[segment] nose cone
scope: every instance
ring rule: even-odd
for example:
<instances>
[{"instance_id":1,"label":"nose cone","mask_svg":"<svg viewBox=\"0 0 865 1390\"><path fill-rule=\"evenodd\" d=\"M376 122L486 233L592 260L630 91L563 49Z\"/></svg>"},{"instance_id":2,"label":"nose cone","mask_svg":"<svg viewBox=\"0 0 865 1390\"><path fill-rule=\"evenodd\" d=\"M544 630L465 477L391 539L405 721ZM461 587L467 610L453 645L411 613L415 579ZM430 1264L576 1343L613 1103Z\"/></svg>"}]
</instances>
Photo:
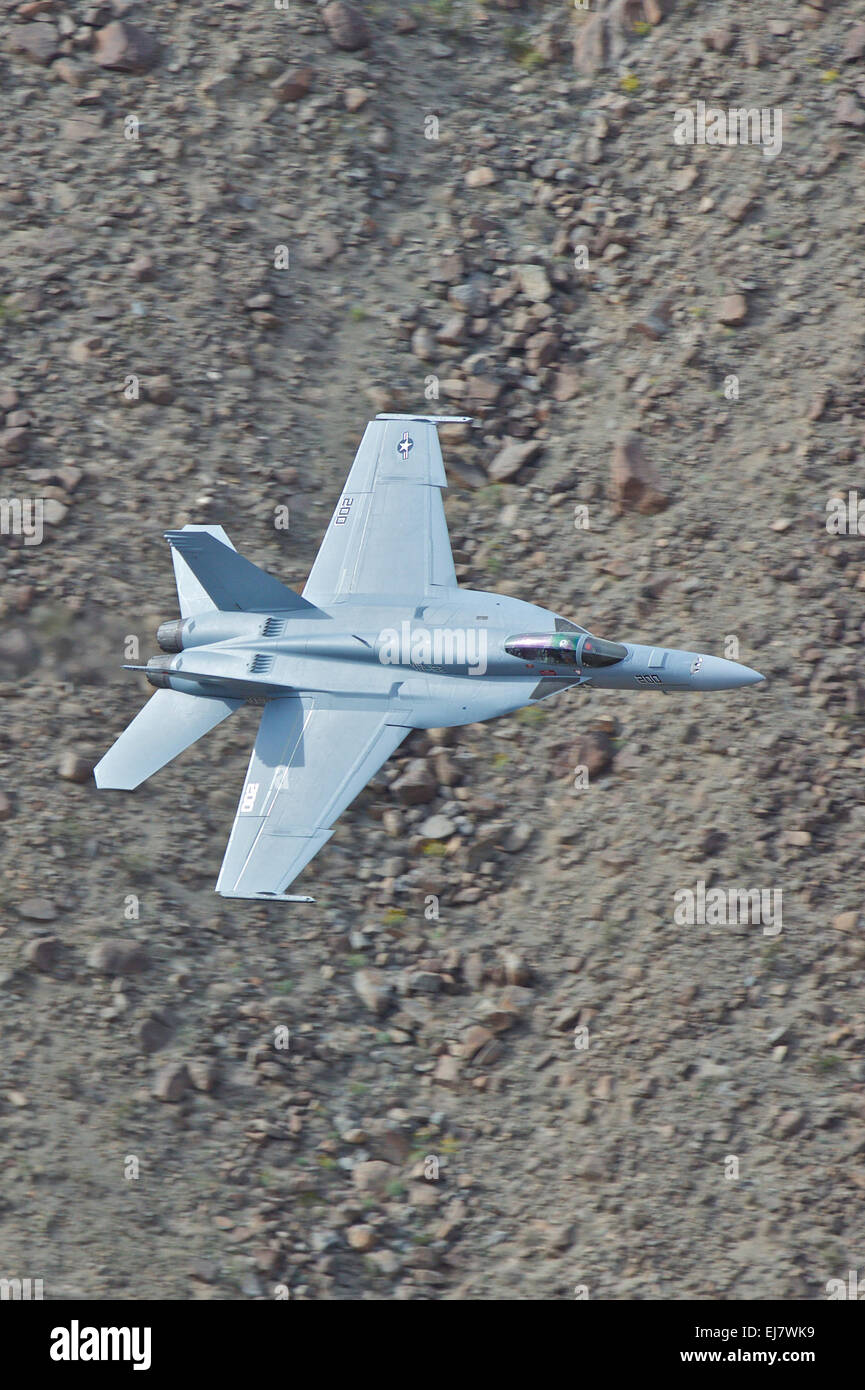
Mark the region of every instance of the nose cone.
<instances>
[{"instance_id":1,"label":"nose cone","mask_svg":"<svg viewBox=\"0 0 865 1390\"><path fill-rule=\"evenodd\" d=\"M746 666L730 660L704 655L694 661L691 671L691 680L692 688L698 690L720 690L756 684L766 679L762 674Z\"/></svg>"}]
</instances>

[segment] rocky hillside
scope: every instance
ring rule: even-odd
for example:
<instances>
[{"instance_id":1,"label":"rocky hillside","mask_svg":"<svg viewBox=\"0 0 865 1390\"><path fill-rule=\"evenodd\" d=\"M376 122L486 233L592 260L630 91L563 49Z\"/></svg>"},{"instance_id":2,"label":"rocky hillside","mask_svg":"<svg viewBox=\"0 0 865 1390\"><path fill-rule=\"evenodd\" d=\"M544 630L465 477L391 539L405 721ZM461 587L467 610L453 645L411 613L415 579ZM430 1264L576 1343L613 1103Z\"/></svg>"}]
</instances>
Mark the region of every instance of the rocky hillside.
<instances>
[{"instance_id":1,"label":"rocky hillside","mask_svg":"<svg viewBox=\"0 0 865 1390\"><path fill-rule=\"evenodd\" d=\"M226 0L221 4L25 0L0 18L0 604L0 846L2 1276L44 1278L46 1298L815 1299L862 1262L865 1125L863 635L865 489L863 262L864 0L607 0L374 2ZM412 736L361 796L299 882L313 908L222 900L212 890L257 724L246 709L133 794L97 793L89 771L149 693L121 664L146 659L177 604L163 531L194 520L223 523L239 551L300 588L368 417L403 407L472 415L474 425L443 428L449 524L461 583L529 597L602 634L733 655L770 677L760 688L688 698L575 691L486 726ZM768 902L763 921L683 920L682 899L702 885ZM729 143L730 111L754 111L761 143Z\"/></svg>"}]
</instances>

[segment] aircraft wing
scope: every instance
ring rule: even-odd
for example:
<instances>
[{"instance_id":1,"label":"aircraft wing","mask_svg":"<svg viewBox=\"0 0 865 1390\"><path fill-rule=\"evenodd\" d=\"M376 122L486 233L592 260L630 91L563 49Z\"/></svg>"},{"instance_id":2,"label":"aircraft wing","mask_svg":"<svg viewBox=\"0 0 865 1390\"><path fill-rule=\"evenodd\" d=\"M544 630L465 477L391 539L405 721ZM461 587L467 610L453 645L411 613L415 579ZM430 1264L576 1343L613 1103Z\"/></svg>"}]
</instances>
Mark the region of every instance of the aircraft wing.
<instances>
[{"instance_id":1,"label":"aircraft wing","mask_svg":"<svg viewBox=\"0 0 865 1390\"><path fill-rule=\"evenodd\" d=\"M304 598L317 605L329 605L355 596L423 597L457 585L440 489L447 486L436 424L465 417L379 416L368 425L303 592Z\"/></svg>"},{"instance_id":2,"label":"aircraft wing","mask_svg":"<svg viewBox=\"0 0 865 1390\"><path fill-rule=\"evenodd\" d=\"M234 824L215 890L226 897L285 899L287 888L333 833L330 827L407 735L410 729L388 723L387 709L351 709L329 695L277 697L266 704Z\"/></svg>"}]
</instances>

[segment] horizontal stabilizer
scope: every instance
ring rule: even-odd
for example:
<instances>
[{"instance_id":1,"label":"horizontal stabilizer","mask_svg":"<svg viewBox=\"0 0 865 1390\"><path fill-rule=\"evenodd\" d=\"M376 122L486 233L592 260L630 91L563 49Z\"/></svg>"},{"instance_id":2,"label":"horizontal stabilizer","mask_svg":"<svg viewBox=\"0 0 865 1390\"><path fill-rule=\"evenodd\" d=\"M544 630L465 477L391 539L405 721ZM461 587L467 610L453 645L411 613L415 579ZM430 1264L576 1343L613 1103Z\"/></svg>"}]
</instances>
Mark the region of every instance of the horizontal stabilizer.
<instances>
[{"instance_id":1,"label":"horizontal stabilizer","mask_svg":"<svg viewBox=\"0 0 865 1390\"><path fill-rule=\"evenodd\" d=\"M165 533L165 537L181 557L199 585L207 595L213 607L222 611L275 612L295 611L299 616L325 616L316 607L207 531L190 528Z\"/></svg>"},{"instance_id":2,"label":"horizontal stabilizer","mask_svg":"<svg viewBox=\"0 0 865 1390\"><path fill-rule=\"evenodd\" d=\"M96 766L94 772L97 787L129 790L135 788L221 722L243 703L243 699L191 695L183 692L165 689L156 692Z\"/></svg>"}]
</instances>

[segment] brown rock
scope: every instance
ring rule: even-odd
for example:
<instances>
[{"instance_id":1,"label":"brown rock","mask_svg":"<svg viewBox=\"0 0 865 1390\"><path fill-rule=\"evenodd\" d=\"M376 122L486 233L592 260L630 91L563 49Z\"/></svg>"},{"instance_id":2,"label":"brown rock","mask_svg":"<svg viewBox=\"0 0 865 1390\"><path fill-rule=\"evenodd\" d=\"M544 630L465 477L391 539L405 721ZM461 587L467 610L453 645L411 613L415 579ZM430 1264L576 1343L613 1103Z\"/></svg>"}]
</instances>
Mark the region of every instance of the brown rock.
<instances>
[{"instance_id":1,"label":"brown rock","mask_svg":"<svg viewBox=\"0 0 865 1390\"><path fill-rule=\"evenodd\" d=\"M839 96L835 111L835 119L838 123L858 129L865 127L865 111L854 96L850 94Z\"/></svg>"},{"instance_id":2,"label":"brown rock","mask_svg":"<svg viewBox=\"0 0 865 1390\"><path fill-rule=\"evenodd\" d=\"M565 368L558 372L553 392L554 399L560 403L568 402L578 395L582 384L582 378L576 370L571 368Z\"/></svg>"},{"instance_id":3,"label":"brown rock","mask_svg":"<svg viewBox=\"0 0 865 1390\"><path fill-rule=\"evenodd\" d=\"M503 388L503 383L495 378L486 376L473 376L467 384L465 394L465 403L468 411L481 411L495 405L501 396Z\"/></svg>"},{"instance_id":4,"label":"brown rock","mask_svg":"<svg viewBox=\"0 0 865 1390\"><path fill-rule=\"evenodd\" d=\"M362 1252L368 1252L375 1244L375 1232L373 1227L365 1224L359 1224L347 1228L346 1237L349 1245L352 1249Z\"/></svg>"},{"instance_id":5,"label":"brown rock","mask_svg":"<svg viewBox=\"0 0 865 1390\"><path fill-rule=\"evenodd\" d=\"M136 26L120 21L113 21L96 33L95 61L102 67L123 72L140 73L149 71L158 61L160 48L157 40Z\"/></svg>"},{"instance_id":6,"label":"brown rock","mask_svg":"<svg viewBox=\"0 0 865 1390\"><path fill-rule=\"evenodd\" d=\"M613 497L620 510L636 510L644 514L651 514L665 509L669 499L659 490L656 471L644 455L639 435L631 434L615 447L611 467L611 485Z\"/></svg>"},{"instance_id":7,"label":"brown rock","mask_svg":"<svg viewBox=\"0 0 865 1390\"><path fill-rule=\"evenodd\" d=\"M722 210L729 219L737 223L742 222L753 204L753 195L749 192L735 194L724 202Z\"/></svg>"},{"instance_id":8,"label":"brown rock","mask_svg":"<svg viewBox=\"0 0 865 1390\"><path fill-rule=\"evenodd\" d=\"M39 971L48 971L56 959L57 948L59 943L57 938L53 936L35 938L27 943L24 950L24 954L26 961Z\"/></svg>"},{"instance_id":9,"label":"brown rock","mask_svg":"<svg viewBox=\"0 0 865 1390\"><path fill-rule=\"evenodd\" d=\"M83 143L90 140L99 138L102 132L104 121L102 113L91 113L71 117L61 122L60 133L61 140L76 143Z\"/></svg>"},{"instance_id":10,"label":"brown rock","mask_svg":"<svg viewBox=\"0 0 865 1390\"><path fill-rule=\"evenodd\" d=\"M438 1058L433 1075L434 1081L448 1088L455 1088L459 1083L461 1064L460 1059L445 1053Z\"/></svg>"},{"instance_id":11,"label":"brown rock","mask_svg":"<svg viewBox=\"0 0 865 1390\"><path fill-rule=\"evenodd\" d=\"M673 303L668 299L663 299L655 304L644 316L633 322L632 328L651 340L656 341L667 334L670 327L670 314Z\"/></svg>"},{"instance_id":12,"label":"brown rock","mask_svg":"<svg viewBox=\"0 0 865 1390\"><path fill-rule=\"evenodd\" d=\"M530 372L535 373L542 367L552 362L558 352L559 340L558 334L551 330L544 330L530 337L526 345L526 364Z\"/></svg>"},{"instance_id":13,"label":"brown rock","mask_svg":"<svg viewBox=\"0 0 865 1390\"><path fill-rule=\"evenodd\" d=\"M458 345L464 341L466 326L466 316L462 314L456 314L447 319L436 335L438 342L447 345Z\"/></svg>"},{"instance_id":14,"label":"brown rock","mask_svg":"<svg viewBox=\"0 0 865 1390\"><path fill-rule=\"evenodd\" d=\"M722 26L708 32L704 39L705 45L718 53L725 54L729 52L735 41L738 32L734 25Z\"/></svg>"},{"instance_id":15,"label":"brown rock","mask_svg":"<svg viewBox=\"0 0 865 1390\"><path fill-rule=\"evenodd\" d=\"M402 776L393 785L394 792L401 804L409 806L425 804L433 799L437 791L437 783L433 767L422 758L411 760Z\"/></svg>"},{"instance_id":16,"label":"brown rock","mask_svg":"<svg viewBox=\"0 0 865 1390\"><path fill-rule=\"evenodd\" d=\"M190 1079L188 1069L185 1063L172 1062L161 1068L154 1079L152 1093L156 1099L168 1103L177 1103L190 1087Z\"/></svg>"},{"instance_id":17,"label":"brown rock","mask_svg":"<svg viewBox=\"0 0 865 1390\"><path fill-rule=\"evenodd\" d=\"M88 955L88 963L91 968L108 975L126 975L141 972L146 966L146 956L143 946L134 939L118 937L97 942Z\"/></svg>"},{"instance_id":18,"label":"brown rock","mask_svg":"<svg viewBox=\"0 0 865 1390\"><path fill-rule=\"evenodd\" d=\"M374 1159L356 1163L352 1171L353 1182L358 1191L365 1192L381 1193L385 1191L387 1185L397 1174L397 1170L393 1165L381 1160Z\"/></svg>"},{"instance_id":19,"label":"brown rock","mask_svg":"<svg viewBox=\"0 0 865 1390\"><path fill-rule=\"evenodd\" d=\"M849 30L846 37L842 53L842 60L846 62L856 61L865 54L865 23L859 23Z\"/></svg>"},{"instance_id":20,"label":"brown rock","mask_svg":"<svg viewBox=\"0 0 865 1390\"><path fill-rule=\"evenodd\" d=\"M600 775L611 766L616 750L612 741L606 734L595 731L584 734L577 743L576 764L586 768L590 779Z\"/></svg>"},{"instance_id":21,"label":"brown rock","mask_svg":"<svg viewBox=\"0 0 865 1390\"><path fill-rule=\"evenodd\" d=\"M57 915L57 909L51 900L39 897L22 900L17 906L18 914L28 920L41 921L53 921Z\"/></svg>"},{"instance_id":22,"label":"brown rock","mask_svg":"<svg viewBox=\"0 0 865 1390\"><path fill-rule=\"evenodd\" d=\"M160 1050L169 1041L173 1031L169 1021L157 1013L150 1013L138 1026L137 1034L140 1047L146 1053L151 1054Z\"/></svg>"},{"instance_id":23,"label":"brown rock","mask_svg":"<svg viewBox=\"0 0 865 1390\"><path fill-rule=\"evenodd\" d=\"M541 443L533 440L525 441L509 439L490 464L488 471L490 479L499 482L506 481L516 477L524 465L532 461L540 453Z\"/></svg>"},{"instance_id":24,"label":"brown rock","mask_svg":"<svg viewBox=\"0 0 865 1390\"><path fill-rule=\"evenodd\" d=\"M98 350L101 344L101 339L95 335L90 335L75 340L69 345L69 360L78 365L87 364L94 352Z\"/></svg>"},{"instance_id":25,"label":"brown rock","mask_svg":"<svg viewBox=\"0 0 865 1390\"><path fill-rule=\"evenodd\" d=\"M478 188L490 186L495 183L497 177L494 169L488 166L479 166L468 171L465 176L465 182L467 187L472 188Z\"/></svg>"},{"instance_id":26,"label":"brown rock","mask_svg":"<svg viewBox=\"0 0 865 1390\"><path fill-rule=\"evenodd\" d=\"M488 1029L480 1025L473 1025L466 1032L462 1040L462 1052L465 1060L470 1061L494 1038L494 1034Z\"/></svg>"},{"instance_id":27,"label":"brown rock","mask_svg":"<svg viewBox=\"0 0 865 1390\"><path fill-rule=\"evenodd\" d=\"M213 1091L218 1077L218 1065L214 1060L208 1059L191 1061L188 1065L188 1069L191 1083L196 1090L203 1093L209 1093Z\"/></svg>"},{"instance_id":28,"label":"brown rock","mask_svg":"<svg viewBox=\"0 0 865 1390\"><path fill-rule=\"evenodd\" d=\"M528 984L532 977L532 969L521 954L511 949L507 949L502 952L502 957L506 980L509 985L518 985L523 986Z\"/></svg>"},{"instance_id":29,"label":"brown rock","mask_svg":"<svg viewBox=\"0 0 865 1390\"><path fill-rule=\"evenodd\" d=\"M0 452L10 455L16 455L24 453L29 447L31 432L28 428L19 427L0 431Z\"/></svg>"},{"instance_id":30,"label":"brown rock","mask_svg":"<svg viewBox=\"0 0 865 1390\"><path fill-rule=\"evenodd\" d=\"M93 772L93 762L79 756L70 750L62 755L58 770L59 776L65 780L81 784L89 782Z\"/></svg>"},{"instance_id":31,"label":"brown rock","mask_svg":"<svg viewBox=\"0 0 865 1390\"><path fill-rule=\"evenodd\" d=\"M357 7L342 0L331 0L322 11L322 17L334 46L344 50L353 51L368 46L371 40L369 27L363 15Z\"/></svg>"},{"instance_id":32,"label":"brown rock","mask_svg":"<svg viewBox=\"0 0 865 1390\"><path fill-rule=\"evenodd\" d=\"M748 304L744 294L737 292L723 297L718 305L717 318L722 325L735 326L742 324L748 316Z\"/></svg>"},{"instance_id":33,"label":"brown rock","mask_svg":"<svg viewBox=\"0 0 865 1390\"><path fill-rule=\"evenodd\" d=\"M9 41L10 52L19 54L35 64L46 66L59 54L59 34L54 25L46 22L37 22L28 24L12 26Z\"/></svg>"},{"instance_id":34,"label":"brown rock","mask_svg":"<svg viewBox=\"0 0 865 1390\"><path fill-rule=\"evenodd\" d=\"M129 265L129 269L134 278L141 282L145 282L153 279L154 265L153 259L149 254L145 253L135 258Z\"/></svg>"},{"instance_id":35,"label":"brown rock","mask_svg":"<svg viewBox=\"0 0 865 1390\"><path fill-rule=\"evenodd\" d=\"M284 103L295 103L310 93L313 81L313 71L308 68L288 69L269 85L276 99Z\"/></svg>"},{"instance_id":36,"label":"brown rock","mask_svg":"<svg viewBox=\"0 0 865 1390\"><path fill-rule=\"evenodd\" d=\"M352 983L356 993L368 1010L377 1015L383 1015L387 1010L393 996L393 986L384 974L376 969L364 968L355 972Z\"/></svg>"},{"instance_id":37,"label":"brown rock","mask_svg":"<svg viewBox=\"0 0 865 1390\"><path fill-rule=\"evenodd\" d=\"M798 1109L792 1109L782 1113L778 1118L775 1127L775 1133L781 1138L790 1138L797 1134L805 1125L806 1117L803 1111Z\"/></svg>"},{"instance_id":38,"label":"brown rock","mask_svg":"<svg viewBox=\"0 0 865 1390\"><path fill-rule=\"evenodd\" d=\"M153 403L160 405L170 405L175 399L175 392L171 379L166 375L159 375L149 380L146 384L146 393L149 400Z\"/></svg>"}]
</instances>

